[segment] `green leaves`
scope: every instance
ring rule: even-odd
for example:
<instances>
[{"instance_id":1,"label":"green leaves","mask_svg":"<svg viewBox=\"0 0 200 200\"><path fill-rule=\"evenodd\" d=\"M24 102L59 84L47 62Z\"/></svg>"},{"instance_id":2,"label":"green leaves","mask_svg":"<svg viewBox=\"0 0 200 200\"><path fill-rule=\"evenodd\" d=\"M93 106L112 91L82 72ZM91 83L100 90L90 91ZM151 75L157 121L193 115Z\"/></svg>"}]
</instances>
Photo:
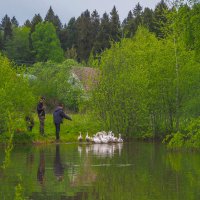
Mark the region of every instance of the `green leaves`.
<instances>
[{"instance_id":1,"label":"green leaves","mask_svg":"<svg viewBox=\"0 0 200 200\"><path fill-rule=\"evenodd\" d=\"M8 122L9 120L8 115L10 112L12 123L13 125L14 123L14 129L21 127L24 120L25 114L30 112L33 107L35 100L31 90L28 83L28 80L25 79L22 72L18 74L10 67L12 67L8 60L4 57L0 55L0 75L1 73L0 80L0 103L2 106L0 116L0 133L8 130Z\"/></svg>"},{"instance_id":2,"label":"green leaves","mask_svg":"<svg viewBox=\"0 0 200 200\"><path fill-rule=\"evenodd\" d=\"M106 128L115 131L120 131L129 134L140 135L146 132L151 132L158 137L171 132L177 131L179 119L183 120L186 116L187 109L187 118L197 114L198 110L191 109L200 107L195 103L199 98L199 92L194 89L199 87L199 65L194 59L194 52L186 50L183 43L175 43L171 38L159 40L145 29L140 27L133 39L124 39L119 43L113 44L110 50L106 50L102 55L100 64L102 72L99 86L94 95L94 106L104 122ZM192 105L190 99L194 99ZM191 108L190 112L186 107Z\"/></svg>"},{"instance_id":3,"label":"green leaves","mask_svg":"<svg viewBox=\"0 0 200 200\"><path fill-rule=\"evenodd\" d=\"M55 28L52 23L46 22L45 23L41 23L37 24L35 28L35 32L32 35L32 41L35 52L36 50L36 55L37 61L41 61L45 62L49 60L56 62L62 62L64 58L63 50L61 49L60 42L56 34L56 32Z\"/></svg>"}]
</instances>

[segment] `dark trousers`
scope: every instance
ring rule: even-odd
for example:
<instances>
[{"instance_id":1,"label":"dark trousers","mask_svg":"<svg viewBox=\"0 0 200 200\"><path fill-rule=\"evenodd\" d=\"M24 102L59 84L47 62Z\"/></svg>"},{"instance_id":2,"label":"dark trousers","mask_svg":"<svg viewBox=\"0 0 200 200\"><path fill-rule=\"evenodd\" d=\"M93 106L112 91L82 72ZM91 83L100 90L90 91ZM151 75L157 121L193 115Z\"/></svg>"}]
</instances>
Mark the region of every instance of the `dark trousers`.
<instances>
[{"instance_id":1,"label":"dark trousers","mask_svg":"<svg viewBox=\"0 0 200 200\"><path fill-rule=\"evenodd\" d=\"M59 136L60 128L60 123L55 123L56 133L56 139L59 140Z\"/></svg>"},{"instance_id":2,"label":"dark trousers","mask_svg":"<svg viewBox=\"0 0 200 200\"><path fill-rule=\"evenodd\" d=\"M45 116L40 116L39 114L38 118L39 116L40 126L40 134L43 135L44 135L44 126Z\"/></svg>"}]
</instances>

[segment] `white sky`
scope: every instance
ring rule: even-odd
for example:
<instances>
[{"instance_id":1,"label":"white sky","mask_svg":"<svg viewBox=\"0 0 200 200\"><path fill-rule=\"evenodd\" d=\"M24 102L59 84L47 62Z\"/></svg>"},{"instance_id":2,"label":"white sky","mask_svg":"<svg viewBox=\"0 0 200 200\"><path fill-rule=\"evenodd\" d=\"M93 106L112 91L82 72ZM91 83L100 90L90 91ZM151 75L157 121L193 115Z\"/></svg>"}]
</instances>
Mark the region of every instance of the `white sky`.
<instances>
[{"instance_id":1,"label":"white sky","mask_svg":"<svg viewBox=\"0 0 200 200\"><path fill-rule=\"evenodd\" d=\"M101 17L104 12L110 13L114 5L116 6L121 22L126 17L129 11L133 9L139 1L142 7L148 7L154 9L156 4L161 0L104 0L0 0L0 22L6 13L11 19L14 15L19 22L22 26L27 19L32 20L33 16L38 13L44 18L50 6L52 6L54 12L60 19L63 24L68 22L71 17L78 17L81 13L87 9L91 12L96 9Z\"/></svg>"}]
</instances>

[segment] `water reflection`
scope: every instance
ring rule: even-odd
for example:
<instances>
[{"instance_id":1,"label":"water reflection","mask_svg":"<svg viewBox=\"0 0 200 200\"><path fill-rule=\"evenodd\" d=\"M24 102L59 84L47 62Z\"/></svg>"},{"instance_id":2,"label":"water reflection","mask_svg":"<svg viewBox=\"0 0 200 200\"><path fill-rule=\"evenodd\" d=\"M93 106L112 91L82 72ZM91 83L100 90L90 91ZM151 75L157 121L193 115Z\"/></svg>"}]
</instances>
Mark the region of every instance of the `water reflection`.
<instances>
[{"instance_id":1,"label":"water reflection","mask_svg":"<svg viewBox=\"0 0 200 200\"><path fill-rule=\"evenodd\" d=\"M44 180L45 170L45 158L44 151L42 150L41 149L40 154L39 158L40 156L39 164L37 172L37 179L41 186L44 186L44 182L45 178Z\"/></svg>"},{"instance_id":2,"label":"water reflection","mask_svg":"<svg viewBox=\"0 0 200 200\"><path fill-rule=\"evenodd\" d=\"M0 199L15 199L15 189L18 182L16 174L20 173L22 177L21 185L23 189L25 198L35 200L43 199L44 200L52 199L57 200L65 199L72 200L94 200L130 200L134 199L145 200L177 200L200 199L200 194L199 190L200 184L200 157L199 153L179 152L168 152L162 144L158 144L134 142L135 143L113 144L93 144L89 145L83 144L78 147L77 144L48 145L32 147L31 150L23 147L17 147L13 150L11 166L3 171L0 170ZM4 154L0 152L0 161L3 158Z\"/></svg>"},{"instance_id":3,"label":"water reflection","mask_svg":"<svg viewBox=\"0 0 200 200\"><path fill-rule=\"evenodd\" d=\"M54 174L56 177L58 181L62 181L64 177L64 166L61 161L60 152L60 145L56 145L56 151L54 161Z\"/></svg>"},{"instance_id":4,"label":"water reflection","mask_svg":"<svg viewBox=\"0 0 200 200\"><path fill-rule=\"evenodd\" d=\"M99 157L108 157L112 158L115 154L119 154L117 155L121 156L122 149L123 147L123 143L119 143L115 144L95 144L84 146L78 146L78 151L80 156L82 156L82 153L85 152L87 156L91 153L92 154Z\"/></svg>"}]
</instances>

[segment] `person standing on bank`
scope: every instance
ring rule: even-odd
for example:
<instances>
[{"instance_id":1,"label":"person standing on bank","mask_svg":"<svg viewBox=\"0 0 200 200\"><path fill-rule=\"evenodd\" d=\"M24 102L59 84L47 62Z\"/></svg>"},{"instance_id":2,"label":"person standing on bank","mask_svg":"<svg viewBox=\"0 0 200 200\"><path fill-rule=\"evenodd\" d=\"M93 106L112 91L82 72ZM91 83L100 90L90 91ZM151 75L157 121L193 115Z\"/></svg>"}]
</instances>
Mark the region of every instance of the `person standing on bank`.
<instances>
[{"instance_id":1,"label":"person standing on bank","mask_svg":"<svg viewBox=\"0 0 200 200\"><path fill-rule=\"evenodd\" d=\"M37 106L37 110L38 116L40 123L40 133L43 137L44 135L44 128L45 114L45 106L44 108L45 97L41 97L39 102Z\"/></svg>"},{"instance_id":2,"label":"person standing on bank","mask_svg":"<svg viewBox=\"0 0 200 200\"><path fill-rule=\"evenodd\" d=\"M72 120L68 115L64 113L63 108L63 104L59 104L53 113L53 118L56 130L56 140L59 140L60 138L59 134L60 132L60 125L63 121L63 118L67 119L72 121Z\"/></svg>"}]
</instances>

